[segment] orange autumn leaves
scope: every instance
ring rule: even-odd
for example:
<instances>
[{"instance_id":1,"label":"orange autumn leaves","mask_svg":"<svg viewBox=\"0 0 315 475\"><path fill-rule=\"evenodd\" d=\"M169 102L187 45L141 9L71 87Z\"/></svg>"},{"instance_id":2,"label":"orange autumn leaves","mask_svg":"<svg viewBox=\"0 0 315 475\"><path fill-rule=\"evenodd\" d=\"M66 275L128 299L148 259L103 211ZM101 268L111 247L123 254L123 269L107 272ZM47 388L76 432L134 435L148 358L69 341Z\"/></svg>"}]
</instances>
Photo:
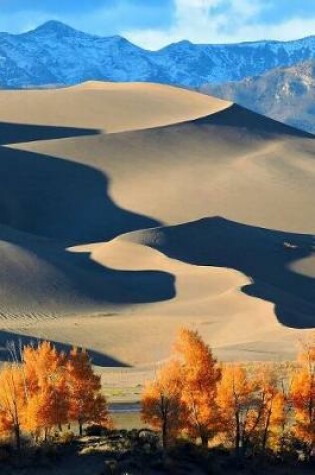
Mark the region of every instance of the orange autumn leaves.
<instances>
[{"instance_id":1,"label":"orange autumn leaves","mask_svg":"<svg viewBox=\"0 0 315 475\"><path fill-rule=\"evenodd\" d=\"M218 389L217 403L219 407L220 427L220 434L223 439L233 446L238 454L246 452L248 448L253 446L263 451L267 449L275 448L279 445L284 426L284 409L285 399L281 385L279 385L276 373L270 365L260 364L251 370L239 365L230 365L223 368L222 377Z\"/></svg>"},{"instance_id":2,"label":"orange autumn leaves","mask_svg":"<svg viewBox=\"0 0 315 475\"><path fill-rule=\"evenodd\" d=\"M31 433L36 438L48 434L54 428L70 422L78 422L82 434L82 424L89 422L95 422L105 425L109 423L106 400L101 393L101 384L100 377L95 375L87 353L83 350L73 348L68 355L62 352L58 352L56 348L48 342L43 342L36 347L28 346L24 347L21 357L22 361L5 364L0 371L0 435L13 434L18 448L20 443L20 435L22 431Z\"/></svg>"},{"instance_id":3,"label":"orange autumn leaves","mask_svg":"<svg viewBox=\"0 0 315 475\"><path fill-rule=\"evenodd\" d=\"M191 437L199 437L205 446L215 430L217 420L217 409L216 404L217 388L221 375L221 370L210 349L202 340L198 333L184 329L180 332L174 347L175 357L157 372L156 380L148 384L144 390L142 401L142 413L144 421L161 430L164 446L169 445L179 433L185 430Z\"/></svg>"},{"instance_id":4,"label":"orange autumn leaves","mask_svg":"<svg viewBox=\"0 0 315 475\"><path fill-rule=\"evenodd\" d=\"M290 391L293 406L295 411L295 419L294 432L297 437L309 448L310 452L315 451L315 335L313 335L313 339L304 342L298 359L299 359L300 369L293 376Z\"/></svg>"},{"instance_id":5,"label":"orange autumn leaves","mask_svg":"<svg viewBox=\"0 0 315 475\"><path fill-rule=\"evenodd\" d=\"M85 422L92 422L104 426L108 425L109 421L105 397L101 393L101 384L100 377L94 374L90 361L86 352L74 348L70 353L66 365L66 371L69 388L69 402L68 419L74 421L78 421L80 433L82 436L82 427Z\"/></svg>"},{"instance_id":6,"label":"orange autumn leaves","mask_svg":"<svg viewBox=\"0 0 315 475\"><path fill-rule=\"evenodd\" d=\"M144 421L162 431L164 446L168 445L178 437L184 435L201 440L206 447L210 439L216 437L227 446L233 447L239 455L243 455L248 451L272 451L278 453L287 449L288 440L298 441L303 447L307 456L314 451L315 418L314 369L315 365L314 336L305 344L300 353L298 362L289 366L285 374L276 365L257 363L251 365L229 364L219 364L213 356L211 349L204 343L198 333L184 328L179 334L175 343L172 359L157 372L156 379L145 386L142 399L142 416Z\"/></svg>"},{"instance_id":7,"label":"orange autumn leaves","mask_svg":"<svg viewBox=\"0 0 315 475\"><path fill-rule=\"evenodd\" d=\"M144 421L149 423L155 430L161 430L163 446L167 447L172 440L176 437L183 426L186 414L185 407L181 400L182 384L180 376L181 368L178 362L172 361L159 370L156 380L148 383L145 388L142 400L142 409Z\"/></svg>"},{"instance_id":8,"label":"orange autumn leaves","mask_svg":"<svg viewBox=\"0 0 315 475\"><path fill-rule=\"evenodd\" d=\"M217 415L218 409L215 403L217 392L217 386L221 376L221 370L209 347L204 343L199 335L195 332L183 329L180 333L175 345L174 349L181 366L180 374L182 382L182 391L181 398L187 412L185 419L185 428L189 435L193 437L199 437L205 446L216 428Z\"/></svg>"}]
</instances>

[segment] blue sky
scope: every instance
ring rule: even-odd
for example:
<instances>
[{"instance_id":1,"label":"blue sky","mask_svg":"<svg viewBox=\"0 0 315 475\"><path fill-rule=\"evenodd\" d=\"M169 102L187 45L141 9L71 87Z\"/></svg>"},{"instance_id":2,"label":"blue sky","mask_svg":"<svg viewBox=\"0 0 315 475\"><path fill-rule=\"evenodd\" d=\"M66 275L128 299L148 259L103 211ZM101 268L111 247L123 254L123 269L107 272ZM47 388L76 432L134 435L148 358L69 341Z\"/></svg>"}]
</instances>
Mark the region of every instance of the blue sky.
<instances>
[{"instance_id":1,"label":"blue sky","mask_svg":"<svg viewBox=\"0 0 315 475\"><path fill-rule=\"evenodd\" d=\"M310 0L0 0L0 30L16 33L29 30L50 19L60 20L84 31L101 35L121 34L138 45L151 49L157 49L169 43L186 39L198 43L216 43L246 41L265 39L276 39L287 40L315 34L315 0Z\"/></svg>"}]
</instances>

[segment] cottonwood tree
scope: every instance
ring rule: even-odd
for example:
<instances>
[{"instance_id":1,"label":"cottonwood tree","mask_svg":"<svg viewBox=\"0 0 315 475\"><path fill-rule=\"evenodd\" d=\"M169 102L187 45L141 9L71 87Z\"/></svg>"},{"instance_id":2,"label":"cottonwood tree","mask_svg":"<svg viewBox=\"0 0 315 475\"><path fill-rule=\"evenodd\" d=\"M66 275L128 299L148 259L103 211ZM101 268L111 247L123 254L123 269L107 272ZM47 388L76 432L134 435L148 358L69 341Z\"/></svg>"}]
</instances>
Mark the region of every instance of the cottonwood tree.
<instances>
[{"instance_id":1,"label":"cottonwood tree","mask_svg":"<svg viewBox=\"0 0 315 475\"><path fill-rule=\"evenodd\" d=\"M253 419L255 415L253 412L253 402L256 389L256 382L251 379L245 368L240 365L228 365L223 368L221 380L218 389L218 393L217 402L220 409L221 431L229 442L234 446L237 456L242 455L245 451L249 438L250 433L253 429Z\"/></svg>"},{"instance_id":2,"label":"cottonwood tree","mask_svg":"<svg viewBox=\"0 0 315 475\"><path fill-rule=\"evenodd\" d=\"M153 428L161 431L163 447L166 448L171 444L184 426L186 414L186 409L182 401L182 397L183 384L181 374L181 366L178 361L172 360L166 364L157 372L156 379L146 384L142 395L141 405L142 403L142 417L143 421L151 425Z\"/></svg>"},{"instance_id":3,"label":"cottonwood tree","mask_svg":"<svg viewBox=\"0 0 315 475\"><path fill-rule=\"evenodd\" d=\"M284 393L279 385L279 375L277 369L269 364L256 364L254 370L255 392L253 402L251 428L248 428L248 439L250 439L254 449L256 448L265 453L267 449L278 450L280 446L280 442L282 438L286 415L285 408L286 401Z\"/></svg>"},{"instance_id":4,"label":"cottonwood tree","mask_svg":"<svg viewBox=\"0 0 315 475\"><path fill-rule=\"evenodd\" d=\"M14 434L16 447L19 452L21 448L21 431L23 422L25 407L25 399L24 380L22 372L17 363L7 363L1 368L0 375L0 433L9 434Z\"/></svg>"},{"instance_id":5,"label":"cottonwood tree","mask_svg":"<svg viewBox=\"0 0 315 475\"><path fill-rule=\"evenodd\" d=\"M69 392L69 420L78 422L80 436L83 432L83 424L89 422L99 422L103 425L109 424L110 420L108 415L106 399L101 394L101 377L95 374L93 370L91 361L86 351L73 348L67 360L66 369Z\"/></svg>"},{"instance_id":6,"label":"cottonwood tree","mask_svg":"<svg viewBox=\"0 0 315 475\"><path fill-rule=\"evenodd\" d=\"M31 433L37 440L43 433L45 438L55 426L62 430L62 425L74 420L78 421L81 435L83 423L92 422L106 426L112 425L108 413L106 398L102 395L100 377L94 373L90 360L86 351L73 348L69 355L58 351L50 342L44 341L36 346L30 345L25 346L20 352L20 361L14 347L9 347L12 362L3 366L0 370L0 436L14 434L17 448L20 449L20 436L22 430Z\"/></svg>"},{"instance_id":7,"label":"cottonwood tree","mask_svg":"<svg viewBox=\"0 0 315 475\"><path fill-rule=\"evenodd\" d=\"M298 366L293 375L290 391L290 397L292 402L294 413L294 417L293 434L304 444L306 457L308 458L315 452L315 332L310 339L302 343L302 347L298 357Z\"/></svg>"},{"instance_id":8,"label":"cottonwood tree","mask_svg":"<svg viewBox=\"0 0 315 475\"><path fill-rule=\"evenodd\" d=\"M45 438L54 426L60 428L68 421L69 401L69 393L67 383L65 367L66 357L64 353L60 353L50 342L46 342L39 343L37 347L29 346L25 347L23 353L24 370L27 392L26 391L25 429L30 431L38 436L44 430Z\"/></svg>"},{"instance_id":9,"label":"cottonwood tree","mask_svg":"<svg viewBox=\"0 0 315 475\"><path fill-rule=\"evenodd\" d=\"M203 446L207 447L209 439L215 435L218 429L218 409L216 401L218 383L221 377L221 369L209 346L205 344L198 332L184 328L179 332L174 346L175 354L181 365L181 370L183 389L182 387L181 399L185 406L187 413L185 428L189 435L193 437L200 438Z\"/></svg>"}]
</instances>

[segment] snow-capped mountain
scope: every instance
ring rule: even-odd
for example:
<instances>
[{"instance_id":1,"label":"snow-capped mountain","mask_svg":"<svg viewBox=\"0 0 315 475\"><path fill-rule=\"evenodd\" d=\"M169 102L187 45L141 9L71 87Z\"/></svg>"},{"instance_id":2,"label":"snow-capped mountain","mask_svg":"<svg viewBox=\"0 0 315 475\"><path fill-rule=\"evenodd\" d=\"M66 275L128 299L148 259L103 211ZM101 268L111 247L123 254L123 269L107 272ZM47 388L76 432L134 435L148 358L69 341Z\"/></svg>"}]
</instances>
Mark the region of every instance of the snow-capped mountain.
<instances>
[{"instance_id":1,"label":"snow-capped mountain","mask_svg":"<svg viewBox=\"0 0 315 475\"><path fill-rule=\"evenodd\" d=\"M11 87L22 87L54 84L58 85L69 85L91 79L106 79L116 81L150 80L154 80L158 69L147 56L146 52L120 37L103 38L79 32L59 22L51 21L32 31L21 35L0 34L0 85Z\"/></svg>"},{"instance_id":2,"label":"snow-capped mountain","mask_svg":"<svg viewBox=\"0 0 315 475\"><path fill-rule=\"evenodd\" d=\"M208 84L201 88L202 91L222 98L236 102L246 107L262 114L315 134L315 61L310 61L285 68L277 68L261 75L251 78L247 78L238 82L230 82L219 84Z\"/></svg>"},{"instance_id":3,"label":"snow-capped mountain","mask_svg":"<svg viewBox=\"0 0 315 475\"><path fill-rule=\"evenodd\" d=\"M60 22L50 21L32 31L17 35L0 32L0 87L23 87L53 85L69 85L88 80L135 81L149 81L173 84L196 88L210 82L237 81L249 76L258 75L278 66L290 66L302 61L315 59L315 36L289 42L268 41L227 45L196 45L186 41L170 45L156 52L143 49L118 36L104 38L80 32Z\"/></svg>"}]
</instances>

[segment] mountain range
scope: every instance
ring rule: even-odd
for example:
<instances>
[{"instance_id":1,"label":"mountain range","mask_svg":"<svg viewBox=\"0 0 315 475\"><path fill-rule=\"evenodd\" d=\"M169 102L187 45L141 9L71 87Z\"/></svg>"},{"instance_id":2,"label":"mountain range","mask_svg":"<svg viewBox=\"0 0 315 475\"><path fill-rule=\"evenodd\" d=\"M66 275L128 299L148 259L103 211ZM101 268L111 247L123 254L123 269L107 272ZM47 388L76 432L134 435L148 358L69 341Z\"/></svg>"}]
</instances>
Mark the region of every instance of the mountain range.
<instances>
[{"instance_id":1,"label":"mountain range","mask_svg":"<svg viewBox=\"0 0 315 475\"><path fill-rule=\"evenodd\" d=\"M16 88L71 85L89 80L156 82L198 89L204 85L210 83L241 81L248 77L258 76L272 69L284 66L290 66L315 59L315 36L289 42L263 41L248 43L221 45L194 44L188 41L183 41L165 47L158 51L149 51L136 46L120 36L102 37L80 32L58 21L49 21L34 30L21 34L0 33L0 88Z\"/></svg>"},{"instance_id":2,"label":"mountain range","mask_svg":"<svg viewBox=\"0 0 315 475\"><path fill-rule=\"evenodd\" d=\"M315 134L315 61L311 61L288 67L276 68L259 76L247 78L241 81L229 82L219 84L213 83L207 85L201 88L202 91L222 98L236 102L248 108L267 116L280 121Z\"/></svg>"},{"instance_id":3,"label":"mountain range","mask_svg":"<svg viewBox=\"0 0 315 475\"><path fill-rule=\"evenodd\" d=\"M0 349L9 341L28 343L41 337L62 344L65 351L71 345L87 348L98 366L132 366L133 388L156 370L157 364L167 358L178 328L184 325L198 330L220 359L230 361L288 360L297 352L294 342L314 327L315 303L314 215L315 201L314 159L315 143L313 136L258 114L236 104L183 88L159 84L99 82L90 81L77 86L36 90L0 90Z\"/></svg>"}]
</instances>

